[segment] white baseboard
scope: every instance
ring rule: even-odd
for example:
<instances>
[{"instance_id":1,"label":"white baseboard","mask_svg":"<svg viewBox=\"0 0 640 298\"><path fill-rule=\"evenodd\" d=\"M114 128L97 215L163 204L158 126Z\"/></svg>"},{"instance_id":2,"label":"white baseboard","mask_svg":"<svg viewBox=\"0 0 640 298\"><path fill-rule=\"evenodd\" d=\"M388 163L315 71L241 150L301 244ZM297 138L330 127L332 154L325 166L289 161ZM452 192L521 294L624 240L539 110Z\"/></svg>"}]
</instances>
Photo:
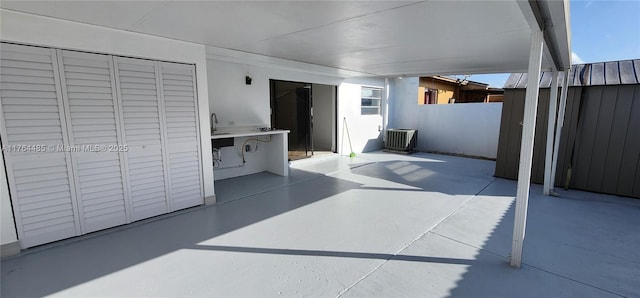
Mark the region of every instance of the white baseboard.
<instances>
[{"instance_id":1,"label":"white baseboard","mask_svg":"<svg viewBox=\"0 0 640 298\"><path fill-rule=\"evenodd\" d=\"M215 194L207 197L205 197L205 205L209 205L216 204L217 200L216 201L216 196Z\"/></svg>"},{"instance_id":2,"label":"white baseboard","mask_svg":"<svg viewBox=\"0 0 640 298\"><path fill-rule=\"evenodd\" d=\"M20 253L21 251L19 241L16 241L5 244L0 245L0 258L4 258L10 256L16 255Z\"/></svg>"}]
</instances>

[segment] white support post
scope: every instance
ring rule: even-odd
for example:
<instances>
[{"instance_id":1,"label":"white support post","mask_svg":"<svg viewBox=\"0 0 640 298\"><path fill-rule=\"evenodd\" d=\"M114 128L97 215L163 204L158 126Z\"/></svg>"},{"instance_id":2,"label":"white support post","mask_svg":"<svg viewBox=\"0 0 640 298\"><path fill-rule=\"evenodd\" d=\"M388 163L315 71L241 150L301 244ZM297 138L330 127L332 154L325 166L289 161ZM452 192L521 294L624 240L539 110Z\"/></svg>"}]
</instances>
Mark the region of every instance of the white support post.
<instances>
[{"instance_id":1,"label":"white support post","mask_svg":"<svg viewBox=\"0 0 640 298\"><path fill-rule=\"evenodd\" d=\"M558 94L558 71L552 71L552 81L549 100L549 113L547 131L546 145L545 166L544 179L543 194L547 196L549 195L554 186L554 182L551 180L552 174L552 162L554 143L554 136L557 112Z\"/></svg>"},{"instance_id":2,"label":"white support post","mask_svg":"<svg viewBox=\"0 0 640 298\"><path fill-rule=\"evenodd\" d=\"M390 85L389 78L385 76L384 91L384 100L382 103L382 110L383 114L381 132L382 134L383 144L386 144L387 140L386 137L386 133L388 128L389 116L389 111Z\"/></svg>"},{"instance_id":3,"label":"white support post","mask_svg":"<svg viewBox=\"0 0 640 298\"><path fill-rule=\"evenodd\" d=\"M555 137L554 148L552 163L552 167L551 180L554 184L556 173L560 138L564 122L568 89L568 78L570 69L565 69L563 76L563 84L561 92L561 96ZM557 195L553 190L552 186L550 193L552 195Z\"/></svg>"},{"instance_id":4,"label":"white support post","mask_svg":"<svg viewBox=\"0 0 640 298\"><path fill-rule=\"evenodd\" d=\"M517 268L521 267L522 259L523 242L524 242L531 172L533 152L533 148L539 88L539 84L544 40L542 31L535 31L532 33L530 55L528 69L528 79L526 91L520 158L515 211L514 225L511 258L510 262L511 266Z\"/></svg>"}]
</instances>

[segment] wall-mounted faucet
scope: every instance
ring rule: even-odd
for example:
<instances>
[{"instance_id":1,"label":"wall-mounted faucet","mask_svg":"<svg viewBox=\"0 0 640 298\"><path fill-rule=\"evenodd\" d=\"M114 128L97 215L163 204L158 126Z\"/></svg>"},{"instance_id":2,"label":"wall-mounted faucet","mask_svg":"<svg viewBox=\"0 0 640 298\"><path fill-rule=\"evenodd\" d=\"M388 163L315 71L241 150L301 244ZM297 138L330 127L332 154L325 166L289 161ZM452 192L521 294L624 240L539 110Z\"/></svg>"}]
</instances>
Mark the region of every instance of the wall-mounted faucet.
<instances>
[{"instance_id":1,"label":"wall-mounted faucet","mask_svg":"<svg viewBox=\"0 0 640 298\"><path fill-rule=\"evenodd\" d=\"M220 123L218 121L218 119L216 113L212 113L211 116L211 131L212 133L216 131L217 129L216 124Z\"/></svg>"}]
</instances>

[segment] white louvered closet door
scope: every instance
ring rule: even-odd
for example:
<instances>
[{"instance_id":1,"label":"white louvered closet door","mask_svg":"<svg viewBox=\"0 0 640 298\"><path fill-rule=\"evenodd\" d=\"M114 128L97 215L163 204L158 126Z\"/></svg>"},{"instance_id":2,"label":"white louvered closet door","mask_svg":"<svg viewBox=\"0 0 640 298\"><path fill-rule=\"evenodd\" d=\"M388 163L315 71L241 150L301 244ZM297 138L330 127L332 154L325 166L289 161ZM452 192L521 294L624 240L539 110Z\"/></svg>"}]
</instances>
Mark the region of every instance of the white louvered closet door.
<instances>
[{"instance_id":1,"label":"white louvered closet door","mask_svg":"<svg viewBox=\"0 0 640 298\"><path fill-rule=\"evenodd\" d=\"M71 152L76 182L76 188L82 232L86 233L128 223L128 206L125 181L124 156L117 146L122 144L120 138L119 121L112 56L106 55L59 50L58 56L67 121L69 125L69 144L78 148L77 152Z\"/></svg>"},{"instance_id":2,"label":"white louvered closet door","mask_svg":"<svg viewBox=\"0 0 640 298\"><path fill-rule=\"evenodd\" d=\"M0 50L0 108L2 116L2 143L5 147L5 158L12 202L21 247L26 248L74 236L80 234L79 221L71 179L72 174L69 154L59 148L66 144L65 127L55 50L43 48L0 43ZM36 145L44 147L27 147Z\"/></svg>"},{"instance_id":3,"label":"white louvered closet door","mask_svg":"<svg viewBox=\"0 0 640 298\"><path fill-rule=\"evenodd\" d=\"M158 62L148 60L114 57L119 98L120 102L123 127L123 142L129 147L125 155L127 159L131 203L132 207L132 220L139 220L169 212L167 173L164 162L165 158L162 143L162 136L164 132L164 124L161 120L160 90L160 83L158 79Z\"/></svg>"},{"instance_id":4,"label":"white louvered closet door","mask_svg":"<svg viewBox=\"0 0 640 298\"><path fill-rule=\"evenodd\" d=\"M170 189L170 198L172 211L195 206L203 203L200 158L199 123L198 118L195 79L195 67L191 65L164 62L160 62L162 82L162 94L164 107L166 128L167 130L165 142L168 149L168 158Z\"/></svg>"}]
</instances>

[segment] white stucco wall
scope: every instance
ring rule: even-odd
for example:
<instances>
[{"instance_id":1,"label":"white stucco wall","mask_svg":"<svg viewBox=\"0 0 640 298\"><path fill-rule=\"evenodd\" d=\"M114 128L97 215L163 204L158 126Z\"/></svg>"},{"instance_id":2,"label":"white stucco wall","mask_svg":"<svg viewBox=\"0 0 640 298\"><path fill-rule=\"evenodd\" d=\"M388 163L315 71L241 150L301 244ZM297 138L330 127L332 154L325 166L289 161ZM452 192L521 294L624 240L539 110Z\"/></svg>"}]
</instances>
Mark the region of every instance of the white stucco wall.
<instances>
[{"instance_id":1,"label":"white stucco wall","mask_svg":"<svg viewBox=\"0 0 640 298\"><path fill-rule=\"evenodd\" d=\"M339 85L338 92L338 149L338 153L348 156L351 152L347 136L342 137L344 119L346 119L349 135L351 139L352 149L355 153L365 152L378 150L383 147L382 127L383 123L383 115L361 115L361 87L366 86L384 88L384 79L375 79L355 79L347 80Z\"/></svg>"},{"instance_id":2,"label":"white stucco wall","mask_svg":"<svg viewBox=\"0 0 640 298\"><path fill-rule=\"evenodd\" d=\"M0 39L4 41L66 49L86 51L126 56L195 64L197 75L198 99L201 135L203 136L201 146L205 197L214 195L213 170L211 156L211 145L208 136L210 132L209 127L209 109L206 58L205 46L201 45L120 30L22 13L0 9ZM2 216L6 211L6 205L2 204ZM5 222L4 215L2 223L4 230ZM3 192L2 202L6 200Z\"/></svg>"},{"instance_id":3,"label":"white stucco wall","mask_svg":"<svg viewBox=\"0 0 640 298\"><path fill-rule=\"evenodd\" d=\"M269 80L265 71L254 67L250 67L234 63L207 60L207 64L209 77L208 81L209 97L209 108L211 113L216 113L219 121L218 127L221 128L239 126L269 126L270 121L269 106ZM245 76L251 73L252 81L251 85L245 85Z\"/></svg>"},{"instance_id":4,"label":"white stucco wall","mask_svg":"<svg viewBox=\"0 0 640 298\"><path fill-rule=\"evenodd\" d=\"M395 128L418 129L418 150L423 151L439 152L491 158L496 158L501 117L502 103L478 103L435 105L418 105L417 101L418 83L418 78L405 78L401 79L394 79L394 93L392 106L390 109L392 113L388 127Z\"/></svg>"},{"instance_id":5,"label":"white stucco wall","mask_svg":"<svg viewBox=\"0 0 640 298\"><path fill-rule=\"evenodd\" d=\"M360 86L367 86L384 87L384 79L347 79L340 77L337 70L329 69L318 70L314 68L312 73L308 64L289 61L285 63L275 62L265 63L256 61L261 57L255 57L241 61L231 61L225 57L220 57L214 49L215 55L209 55L207 63L209 79L208 84L210 113L216 112L219 120L218 128L222 130L232 130L236 127L257 126L270 126L270 79L330 85L338 86L338 137L337 150L340 151L343 116L348 118L354 152L359 152L375 150L382 148L381 132L377 128L382 125L382 117L378 115L360 115ZM252 85L246 85L244 78L248 75L252 77ZM246 171L246 169L230 169L225 172ZM344 151L349 151L346 137Z\"/></svg>"},{"instance_id":6,"label":"white stucco wall","mask_svg":"<svg viewBox=\"0 0 640 298\"><path fill-rule=\"evenodd\" d=\"M463 104L423 105L417 107L418 117L417 126L419 130L418 139L418 149L422 151L429 151L451 153L496 159L501 117L502 103L461 103Z\"/></svg>"},{"instance_id":7,"label":"white stucco wall","mask_svg":"<svg viewBox=\"0 0 640 298\"><path fill-rule=\"evenodd\" d=\"M251 60L242 63L216 60L210 58L207 62L209 98L209 108L211 113L216 112L220 122L218 128L231 128L241 126L270 126L270 79L324 84L331 85L339 85L343 80L343 78L307 73L302 64L299 70L283 69L276 65L271 66L251 64ZM244 79L247 75L252 77L252 85L246 85Z\"/></svg>"}]
</instances>

